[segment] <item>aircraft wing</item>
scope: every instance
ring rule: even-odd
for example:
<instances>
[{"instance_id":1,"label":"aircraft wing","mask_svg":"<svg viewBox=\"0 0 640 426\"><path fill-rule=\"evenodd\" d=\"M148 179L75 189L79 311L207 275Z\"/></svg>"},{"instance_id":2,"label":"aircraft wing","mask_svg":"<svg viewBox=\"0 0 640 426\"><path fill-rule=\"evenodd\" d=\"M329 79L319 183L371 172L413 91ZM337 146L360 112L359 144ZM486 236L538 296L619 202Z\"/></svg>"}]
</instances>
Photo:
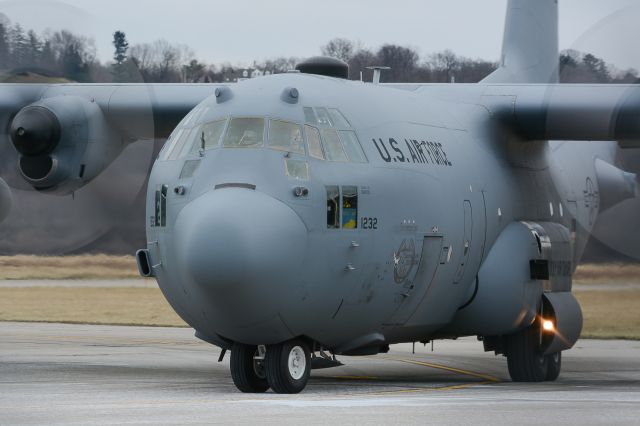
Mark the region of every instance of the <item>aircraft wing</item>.
<instances>
[{"instance_id":1,"label":"aircraft wing","mask_svg":"<svg viewBox=\"0 0 640 426\"><path fill-rule=\"evenodd\" d=\"M83 186L101 173L120 153L128 142L143 139L165 139L183 118L204 99L215 94L223 96L225 92L222 85L176 84L98 84L24 85L0 85L0 145L8 146L11 138L19 153L19 170L23 178L36 189L66 195ZM640 147L640 123L637 119L640 112L640 86L618 85L573 85L437 84L433 85L386 85L394 88L417 92L458 103L474 103L487 109L496 122L524 140L616 140L624 147ZM13 130L13 138L8 137Z\"/></svg>"},{"instance_id":2,"label":"aircraft wing","mask_svg":"<svg viewBox=\"0 0 640 426\"><path fill-rule=\"evenodd\" d=\"M516 85L502 84L384 84L384 86L395 89L416 92L430 93L439 98L453 102L478 104L485 108L505 126L524 140L614 141L618 141L622 148L636 148L640 145L640 121L640 85L616 85L576 84L534 85L520 84Z\"/></svg>"},{"instance_id":3,"label":"aircraft wing","mask_svg":"<svg viewBox=\"0 0 640 426\"><path fill-rule=\"evenodd\" d=\"M205 99L213 94L220 85L208 84L64 84L60 85L32 84L0 84L0 136L8 136L8 125L16 114L25 106L51 98L76 97L83 98L99 106L106 119L125 136L132 140L145 139L165 139L188 112Z\"/></svg>"},{"instance_id":4,"label":"aircraft wing","mask_svg":"<svg viewBox=\"0 0 640 426\"><path fill-rule=\"evenodd\" d=\"M165 140L185 116L204 99L215 94L220 85L196 84L67 84L59 85L17 84L0 84L0 169L3 175L11 175L16 168L27 183L37 190L65 195L71 193L87 184L109 166L130 142L138 140Z\"/></svg>"},{"instance_id":5,"label":"aircraft wing","mask_svg":"<svg viewBox=\"0 0 640 426\"><path fill-rule=\"evenodd\" d=\"M622 148L640 147L636 141L640 140L640 86L634 85L520 85L516 86L488 86L482 97L482 104L490 110L500 121L525 140L619 141Z\"/></svg>"}]
</instances>

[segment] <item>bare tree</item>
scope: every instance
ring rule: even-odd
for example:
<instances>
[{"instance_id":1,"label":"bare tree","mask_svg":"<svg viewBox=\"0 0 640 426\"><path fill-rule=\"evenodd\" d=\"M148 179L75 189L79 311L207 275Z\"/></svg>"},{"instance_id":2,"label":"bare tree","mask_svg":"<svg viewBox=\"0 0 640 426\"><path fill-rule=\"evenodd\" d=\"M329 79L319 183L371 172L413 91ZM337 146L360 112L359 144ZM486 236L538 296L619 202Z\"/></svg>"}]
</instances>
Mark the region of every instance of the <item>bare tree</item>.
<instances>
[{"instance_id":1,"label":"bare tree","mask_svg":"<svg viewBox=\"0 0 640 426\"><path fill-rule=\"evenodd\" d=\"M192 51L187 47L182 45L172 44L165 40L158 40L152 43L137 44L130 49L130 57L137 67L144 80L148 82L178 82L184 80L182 76L183 66L190 62L193 57Z\"/></svg>"},{"instance_id":2,"label":"bare tree","mask_svg":"<svg viewBox=\"0 0 640 426\"><path fill-rule=\"evenodd\" d=\"M168 82L175 81L175 73L179 68L181 60L181 53L178 47L172 45L163 39L164 40L159 40L154 43L156 58L157 82Z\"/></svg>"},{"instance_id":3,"label":"bare tree","mask_svg":"<svg viewBox=\"0 0 640 426\"><path fill-rule=\"evenodd\" d=\"M450 50L446 50L432 55L427 65L434 71L433 76L437 82L441 82L446 83L454 81L455 77L461 70L462 64L460 59Z\"/></svg>"},{"instance_id":4,"label":"bare tree","mask_svg":"<svg viewBox=\"0 0 640 426\"><path fill-rule=\"evenodd\" d=\"M364 81L371 81L372 77L372 71L367 69L367 67L378 65L378 58L374 53L366 49L361 49L353 54L348 63L349 65L349 78L353 80L360 80L361 74Z\"/></svg>"},{"instance_id":5,"label":"bare tree","mask_svg":"<svg viewBox=\"0 0 640 426\"><path fill-rule=\"evenodd\" d=\"M361 49L360 43L356 43L350 40L343 38L334 38L321 48L321 51L324 56L329 56L343 61L346 63L348 63L357 51Z\"/></svg>"},{"instance_id":6,"label":"bare tree","mask_svg":"<svg viewBox=\"0 0 640 426\"><path fill-rule=\"evenodd\" d=\"M205 64L201 63L198 60L194 59L189 62L189 64L184 66L183 67L185 79L185 82L192 83L196 83L201 81L206 76L207 72L207 68Z\"/></svg>"},{"instance_id":7,"label":"bare tree","mask_svg":"<svg viewBox=\"0 0 640 426\"><path fill-rule=\"evenodd\" d=\"M379 65L390 66L392 69L382 75L383 81L388 82L411 82L415 75L417 64L420 56L413 49L401 46L388 44L382 46L379 50L377 54Z\"/></svg>"},{"instance_id":8,"label":"bare tree","mask_svg":"<svg viewBox=\"0 0 640 426\"><path fill-rule=\"evenodd\" d=\"M290 57L279 57L277 58L269 59L262 62L254 62L253 68L261 71L261 75L270 74L276 74L285 73L291 70L295 69L296 65L300 62L300 58Z\"/></svg>"},{"instance_id":9,"label":"bare tree","mask_svg":"<svg viewBox=\"0 0 640 426\"><path fill-rule=\"evenodd\" d=\"M7 28L9 26L0 20L0 69L6 69L10 66L9 62L10 58L10 47ZM0 14L0 19L4 16Z\"/></svg>"}]
</instances>

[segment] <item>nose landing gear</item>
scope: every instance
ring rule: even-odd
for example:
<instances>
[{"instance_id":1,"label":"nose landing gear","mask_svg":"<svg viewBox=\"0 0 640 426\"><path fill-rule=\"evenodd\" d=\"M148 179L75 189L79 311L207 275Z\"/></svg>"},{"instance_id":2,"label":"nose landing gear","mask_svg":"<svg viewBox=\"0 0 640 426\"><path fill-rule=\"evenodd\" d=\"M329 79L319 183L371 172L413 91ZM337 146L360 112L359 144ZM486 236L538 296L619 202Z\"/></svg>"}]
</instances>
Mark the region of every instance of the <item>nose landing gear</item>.
<instances>
[{"instance_id":1,"label":"nose landing gear","mask_svg":"<svg viewBox=\"0 0 640 426\"><path fill-rule=\"evenodd\" d=\"M265 353L263 346L253 346L236 343L232 347L230 364L232 377L235 385L243 393L264 393L271 387L275 393L286 394L295 394L301 392L306 386L310 375L311 365L311 356L309 348L306 343L300 340L294 340L286 342L268 346Z\"/></svg>"},{"instance_id":2,"label":"nose landing gear","mask_svg":"<svg viewBox=\"0 0 640 426\"><path fill-rule=\"evenodd\" d=\"M311 365L311 360L310 351L306 343L300 340L293 340L291 341L267 347L267 351L265 361L267 380L274 392L284 394L293 394L301 392L306 386L310 375Z\"/></svg>"}]
</instances>

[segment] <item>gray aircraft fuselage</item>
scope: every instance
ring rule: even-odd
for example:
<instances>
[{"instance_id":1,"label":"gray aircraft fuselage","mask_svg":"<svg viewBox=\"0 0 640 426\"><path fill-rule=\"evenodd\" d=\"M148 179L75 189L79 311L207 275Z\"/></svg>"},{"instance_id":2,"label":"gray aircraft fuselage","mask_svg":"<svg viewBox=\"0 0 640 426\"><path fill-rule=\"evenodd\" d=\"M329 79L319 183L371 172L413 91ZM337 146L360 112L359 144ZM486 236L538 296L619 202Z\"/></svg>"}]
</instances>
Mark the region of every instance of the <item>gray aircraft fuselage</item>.
<instances>
[{"instance_id":1,"label":"gray aircraft fuselage","mask_svg":"<svg viewBox=\"0 0 640 426\"><path fill-rule=\"evenodd\" d=\"M556 223L571 231L574 244L569 275L581 253L599 208L594 158L612 162L616 143L532 142L525 145L495 131L491 114L479 101L493 86L475 85L389 87L318 76L291 73L244 81L200 104L176 130L197 128L200 124L235 118L265 118L264 146L239 148L215 145L168 160L163 151L150 176L147 204L148 253L161 289L176 312L206 340L216 343L231 341L263 346L303 336L339 352L369 344L423 341L439 336L483 335L482 320L477 329L452 327L462 307L471 303L477 292L479 270L500 233L512 222ZM270 119L315 127L325 136L333 131L354 131L366 156L366 162L320 160L310 155L306 126L304 154L268 148ZM336 212L328 206L328 193L337 190L351 200L355 188L358 208L345 210L344 197L336 205L351 221L336 229L327 224ZM348 123L308 122L304 108L338 109ZM308 177L287 173L287 161L308 166ZM298 97L285 99L294 87ZM171 139L164 150L172 149Z\"/></svg>"},{"instance_id":2,"label":"gray aircraft fuselage","mask_svg":"<svg viewBox=\"0 0 640 426\"><path fill-rule=\"evenodd\" d=\"M618 149L640 148L640 90L638 85L558 84L558 0L509 0L501 60L496 70L478 84L376 84L348 81L348 65L333 58L315 57L298 64L298 73L275 75L227 85L0 85L0 137L10 139L18 154L16 167L28 184L42 192L68 196L93 181L135 140L167 140L150 174L147 201L147 247L136 254L142 276L155 276L169 303L202 339L230 352L230 371L234 383L241 392L298 393L306 386L311 369L341 365L332 355L369 355L387 351L390 344L477 335L486 350L505 355L511 380L522 382L555 381L561 372L562 351L572 348L580 336L584 318L572 290L572 276L599 213L640 194L637 176L614 165ZM6 186L0 186L0 206L10 204Z\"/></svg>"}]
</instances>

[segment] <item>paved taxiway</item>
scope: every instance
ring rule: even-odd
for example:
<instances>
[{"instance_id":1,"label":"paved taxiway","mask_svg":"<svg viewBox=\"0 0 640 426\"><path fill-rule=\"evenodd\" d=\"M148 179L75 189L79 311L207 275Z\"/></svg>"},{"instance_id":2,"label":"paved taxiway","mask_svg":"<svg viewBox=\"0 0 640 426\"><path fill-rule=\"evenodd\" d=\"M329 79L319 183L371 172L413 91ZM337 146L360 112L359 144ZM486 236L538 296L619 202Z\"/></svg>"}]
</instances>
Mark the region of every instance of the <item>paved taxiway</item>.
<instances>
[{"instance_id":1,"label":"paved taxiway","mask_svg":"<svg viewBox=\"0 0 640 426\"><path fill-rule=\"evenodd\" d=\"M363 358L343 358L344 367L313 372L307 391L299 395L244 395L237 392L230 379L227 360L217 364L218 350L195 339L190 329L94 326L48 324L0 323L0 424L113 424L136 423L161 424L278 424L282 423L313 424L341 423L412 424L636 424L640 418L640 342L583 340L565 356L563 374L557 383L528 385L509 383L504 358L484 353L481 344L473 339L435 343L435 351L418 344L414 355L410 344L394 346L389 354Z\"/></svg>"}]
</instances>

